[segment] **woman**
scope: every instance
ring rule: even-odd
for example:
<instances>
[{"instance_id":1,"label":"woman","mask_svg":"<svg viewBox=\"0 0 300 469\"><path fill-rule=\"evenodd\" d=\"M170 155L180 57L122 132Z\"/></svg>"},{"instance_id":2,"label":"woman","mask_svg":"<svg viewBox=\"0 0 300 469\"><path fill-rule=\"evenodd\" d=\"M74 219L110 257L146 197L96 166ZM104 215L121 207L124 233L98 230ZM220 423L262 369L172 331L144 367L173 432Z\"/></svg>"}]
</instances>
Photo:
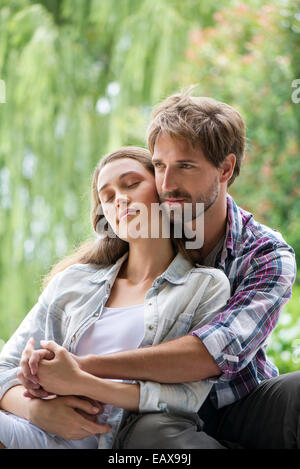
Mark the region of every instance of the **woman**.
<instances>
[{"instance_id":1,"label":"woman","mask_svg":"<svg viewBox=\"0 0 300 469\"><path fill-rule=\"evenodd\" d=\"M54 267L44 283L45 288L38 301L2 350L0 366L0 442L7 448L111 448L116 436L131 412L197 411L209 393L212 383L207 380L198 382L169 385L142 381L126 383L94 377L80 370L80 357L89 354L103 354L152 345L179 337L201 326L212 319L229 298L230 292L228 279L220 270L194 266L194 253L185 250L182 240L165 238L161 234L166 218L159 214L159 237L151 237L151 206L159 202L155 186L154 172L149 151L134 147L125 147L104 157L94 171L92 186L92 206L91 217L94 230L101 235L97 240L86 243L76 252ZM105 404L98 423L94 422L95 436L89 428L86 438L68 440L48 432L46 422L35 426L34 408L54 408L59 399L69 399L69 405L80 409L84 428L88 403L81 396ZM26 384L26 370L32 370L27 376L34 381L39 358L53 358L39 363L37 389L41 383L45 390L59 396L50 400L30 399L24 396L24 389L19 378ZM33 341L28 341L31 336L38 346L41 340L47 340L45 352L33 352ZM143 229L143 236L137 237L138 227ZM22 373L18 367L22 356Z\"/></svg>"}]
</instances>

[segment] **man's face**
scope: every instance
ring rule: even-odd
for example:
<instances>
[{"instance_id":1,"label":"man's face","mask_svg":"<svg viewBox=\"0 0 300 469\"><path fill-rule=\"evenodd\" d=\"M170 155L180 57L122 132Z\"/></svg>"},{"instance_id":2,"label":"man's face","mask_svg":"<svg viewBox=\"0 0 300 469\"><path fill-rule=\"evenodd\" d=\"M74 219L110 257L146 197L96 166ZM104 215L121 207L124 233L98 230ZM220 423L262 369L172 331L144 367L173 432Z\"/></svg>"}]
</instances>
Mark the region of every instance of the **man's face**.
<instances>
[{"instance_id":1,"label":"man's face","mask_svg":"<svg viewBox=\"0 0 300 469\"><path fill-rule=\"evenodd\" d=\"M176 204L180 204L182 209L184 203L192 203L192 219L196 218L196 203L203 203L205 212L212 207L218 197L220 188L219 175L219 170L206 159L200 147L193 148L190 143L181 139L173 138L165 133L161 133L156 140L152 160L155 170L155 180L158 193L160 198L160 202L165 204L169 207L176 207Z\"/></svg>"}]
</instances>

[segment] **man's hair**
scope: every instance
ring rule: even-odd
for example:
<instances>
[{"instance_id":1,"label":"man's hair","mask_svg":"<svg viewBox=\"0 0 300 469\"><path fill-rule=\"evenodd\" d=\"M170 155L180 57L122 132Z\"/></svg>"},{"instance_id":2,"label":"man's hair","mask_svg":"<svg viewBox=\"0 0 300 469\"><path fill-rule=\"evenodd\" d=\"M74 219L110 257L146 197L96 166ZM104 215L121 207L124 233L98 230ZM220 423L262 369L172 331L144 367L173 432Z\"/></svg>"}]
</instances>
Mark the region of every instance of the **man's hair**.
<instances>
[{"instance_id":1,"label":"man's hair","mask_svg":"<svg viewBox=\"0 0 300 469\"><path fill-rule=\"evenodd\" d=\"M195 97L191 96L191 88L188 91L170 96L155 108L147 132L147 139L149 150L153 154L156 140L160 132L166 132L172 137L181 138L191 143L193 147L199 144L205 156L214 166L218 168L228 154L233 153L236 157L236 162L233 174L228 182L228 186L232 184L235 178L239 175L241 163L244 156L246 139L245 134L245 124L243 119L239 112L232 107L226 104L207 97Z\"/></svg>"}]
</instances>

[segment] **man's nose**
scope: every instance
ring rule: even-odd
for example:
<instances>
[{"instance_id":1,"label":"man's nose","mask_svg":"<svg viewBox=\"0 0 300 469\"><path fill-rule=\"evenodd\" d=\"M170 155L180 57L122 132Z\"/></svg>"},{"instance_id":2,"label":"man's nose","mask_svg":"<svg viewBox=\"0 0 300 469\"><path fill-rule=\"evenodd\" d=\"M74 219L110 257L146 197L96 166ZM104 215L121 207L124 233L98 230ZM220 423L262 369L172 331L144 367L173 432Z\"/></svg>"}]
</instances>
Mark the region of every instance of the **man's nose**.
<instances>
[{"instance_id":1,"label":"man's nose","mask_svg":"<svg viewBox=\"0 0 300 469\"><path fill-rule=\"evenodd\" d=\"M177 185L176 179L174 173L168 169L165 170L164 175L161 189L162 189L163 192L170 192L175 190L178 188Z\"/></svg>"}]
</instances>

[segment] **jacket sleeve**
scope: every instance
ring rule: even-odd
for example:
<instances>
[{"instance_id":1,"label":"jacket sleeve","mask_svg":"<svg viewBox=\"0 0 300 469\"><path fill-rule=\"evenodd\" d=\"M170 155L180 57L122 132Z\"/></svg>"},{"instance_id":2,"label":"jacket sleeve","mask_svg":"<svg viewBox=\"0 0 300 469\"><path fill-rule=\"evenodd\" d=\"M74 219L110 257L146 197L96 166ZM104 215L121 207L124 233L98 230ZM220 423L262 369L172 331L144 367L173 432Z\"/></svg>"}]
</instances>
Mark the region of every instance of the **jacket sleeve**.
<instances>
[{"instance_id":1,"label":"jacket sleeve","mask_svg":"<svg viewBox=\"0 0 300 469\"><path fill-rule=\"evenodd\" d=\"M190 412L197 412L207 397L214 383L210 379L200 380L201 381L173 384L162 384L150 381L137 381L140 385L140 395L139 412L181 411ZM205 291L205 294L195 311L191 325L190 332L202 326L213 319L226 304L230 296L230 285L228 280L224 273L219 270L215 269L215 274L211 278L209 283ZM197 366L194 362L190 366Z\"/></svg>"},{"instance_id":2,"label":"jacket sleeve","mask_svg":"<svg viewBox=\"0 0 300 469\"><path fill-rule=\"evenodd\" d=\"M47 321L51 321L51 317L49 317L48 312L49 307L55 297L56 287L60 276L60 272L51 281L40 295L37 302L26 316L17 329L2 349L0 356L0 400L7 391L12 387L21 383L17 377L17 374L20 368L19 365L22 353L30 337L35 338L35 344L38 345L42 339L45 339L45 326ZM56 315L55 308L55 302L52 308L52 314Z\"/></svg>"}]
</instances>

